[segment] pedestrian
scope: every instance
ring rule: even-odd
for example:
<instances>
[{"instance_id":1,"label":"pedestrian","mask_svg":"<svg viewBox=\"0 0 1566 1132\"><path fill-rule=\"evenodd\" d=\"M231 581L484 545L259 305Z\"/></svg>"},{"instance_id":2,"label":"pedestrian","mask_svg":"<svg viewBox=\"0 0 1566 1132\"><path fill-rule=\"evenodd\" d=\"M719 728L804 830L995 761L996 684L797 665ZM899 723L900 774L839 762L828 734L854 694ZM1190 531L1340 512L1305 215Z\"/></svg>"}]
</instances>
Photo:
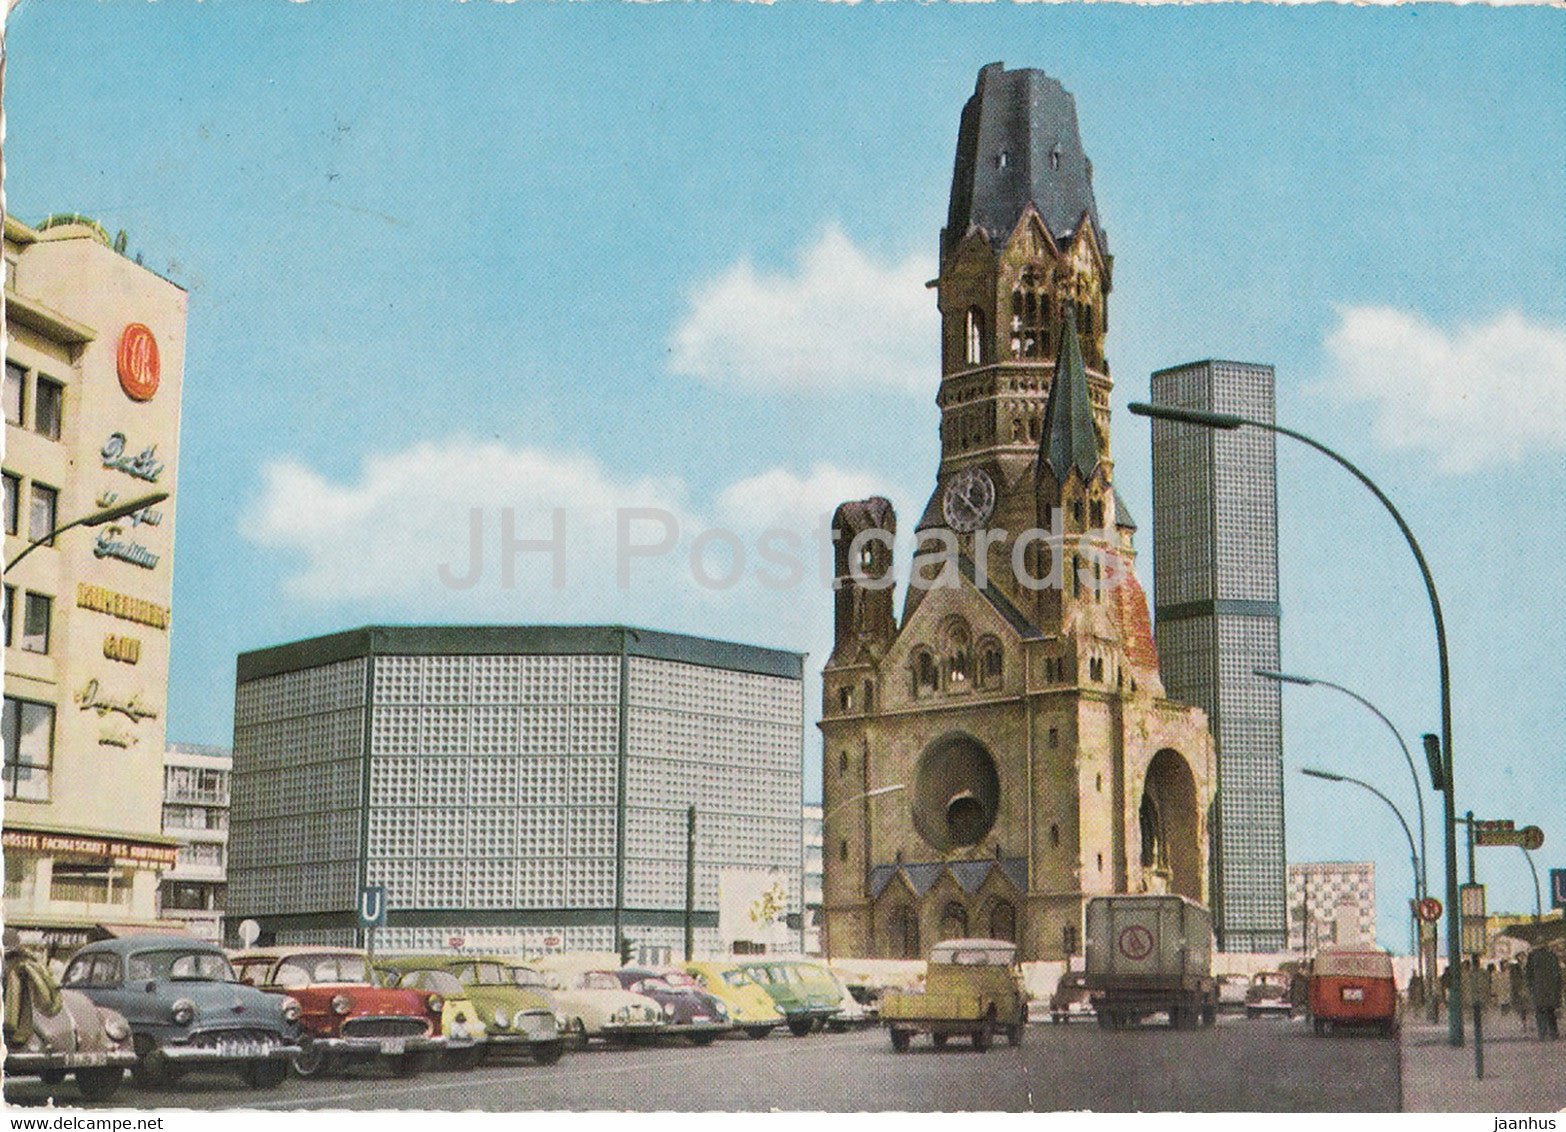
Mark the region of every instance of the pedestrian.
<instances>
[{"instance_id":1,"label":"pedestrian","mask_svg":"<svg viewBox=\"0 0 1566 1132\"><path fill-rule=\"evenodd\" d=\"M1509 975L1509 965L1503 960L1498 968L1492 965L1491 982L1492 993L1495 998L1497 1009L1501 1016L1508 1014L1512 1008L1512 984Z\"/></svg>"},{"instance_id":2,"label":"pedestrian","mask_svg":"<svg viewBox=\"0 0 1566 1132\"><path fill-rule=\"evenodd\" d=\"M1449 962L1441 971L1436 984L1436 992L1438 1011L1438 1021L1442 1011L1449 1003L1452 979L1452 968Z\"/></svg>"},{"instance_id":3,"label":"pedestrian","mask_svg":"<svg viewBox=\"0 0 1566 1132\"><path fill-rule=\"evenodd\" d=\"M1410 979L1407 992L1407 1000L1410 1011L1417 1013L1423 1009L1425 1001L1424 983L1421 975L1415 972Z\"/></svg>"},{"instance_id":4,"label":"pedestrian","mask_svg":"<svg viewBox=\"0 0 1566 1132\"><path fill-rule=\"evenodd\" d=\"M1510 965L1509 976L1512 989L1513 1006L1518 1015L1520 1027L1525 1034L1532 1022L1532 1006L1524 964L1521 959L1514 959Z\"/></svg>"},{"instance_id":5,"label":"pedestrian","mask_svg":"<svg viewBox=\"0 0 1566 1132\"><path fill-rule=\"evenodd\" d=\"M1483 994L1482 1003L1487 1013L1496 1013L1499 1008L1499 999L1497 987L1496 964L1492 962L1483 968L1481 983Z\"/></svg>"},{"instance_id":6,"label":"pedestrian","mask_svg":"<svg viewBox=\"0 0 1566 1132\"><path fill-rule=\"evenodd\" d=\"M1529 951L1526 970L1539 1040L1555 1040L1559 1038L1558 1012L1562 989L1561 964L1553 950L1543 945L1536 945Z\"/></svg>"}]
</instances>

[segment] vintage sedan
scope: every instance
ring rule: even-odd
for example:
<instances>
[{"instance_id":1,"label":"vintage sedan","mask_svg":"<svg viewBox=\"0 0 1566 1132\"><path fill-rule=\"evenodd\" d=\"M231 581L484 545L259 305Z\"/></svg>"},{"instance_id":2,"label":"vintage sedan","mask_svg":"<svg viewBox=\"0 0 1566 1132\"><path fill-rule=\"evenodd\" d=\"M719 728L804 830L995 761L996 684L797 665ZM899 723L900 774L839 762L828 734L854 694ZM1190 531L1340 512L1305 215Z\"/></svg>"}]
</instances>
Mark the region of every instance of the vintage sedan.
<instances>
[{"instance_id":1,"label":"vintage sedan","mask_svg":"<svg viewBox=\"0 0 1566 1132\"><path fill-rule=\"evenodd\" d=\"M625 990L650 997L660 1005L668 1033L689 1038L693 1044L703 1046L711 1044L717 1037L733 1028L726 1005L719 999L703 990L698 982L684 971L627 967L615 972Z\"/></svg>"},{"instance_id":2,"label":"vintage sedan","mask_svg":"<svg viewBox=\"0 0 1566 1132\"><path fill-rule=\"evenodd\" d=\"M1086 974L1080 971L1069 971L1063 973L1049 1001L1048 1006L1052 1024L1062 1024L1077 1020L1093 1021L1096 1015L1086 983Z\"/></svg>"},{"instance_id":3,"label":"vintage sedan","mask_svg":"<svg viewBox=\"0 0 1566 1132\"><path fill-rule=\"evenodd\" d=\"M292 1060L297 1075L310 1078L352 1061L379 1060L404 1077L421 1071L428 1056L447 1049L451 1043L440 1031L444 1001L439 993L377 986L371 976L363 950L309 944L258 948L236 953L232 960L241 980L276 995L298 1000L304 1032L300 1050Z\"/></svg>"},{"instance_id":4,"label":"vintage sedan","mask_svg":"<svg viewBox=\"0 0 1566 1132\"><path fill-rule=\"evenodd\" d=\"M488 1032L477 1007L460 981L450 972L439 969L420 969L398 972L382 967L377 960L376 976L381 985L434 993L442 998L440 1033L449 1043L443 1055L447 1066L463 1069L472 1068L482 1063L488 1051Z\"/></svg>"},{"instance_id":5,"label":"vintage sedan","mask_svg":"<svg viewBox=\"0 0 1566 1132\"><path fill-rule=\"evenodd\" d=\"M744 971L732 963L713 961L684 963L684 970L703 989L726 1005L731 1023L753 1039L765 1039L775 1027L784 1022L784 1016L771 996Z\"/></svg>"},{"instance_id":6,"label":"vintage sedan","mask_svg":"<svg viewBox=\"0 0 1566 1132\"><path fill-rule=\"evenodd\" d=\"M486 1036L485 1057L511 1052L525 1054L541 1065L557 1063L564 1049L564 1029L545 978L540 972L498 957L419 955L376 960L378 968L395 974L400 986L419 986L435 972L454 980L482 1023Z\"/></svg>"},{"instance_id":7,"label":"vintage sedan","mask_svg":"<svg viewBox=\"0 0 1566 1132\"><path fill-rule=\"evenodd\" d=\"M122 1014L96 1005L80 991L61 989L44 963L21 947L8 928L4 962L4 1071L6 1078L37 1077L49 1085L58 1085L72 1074L83 1100L104 1101L113 1096L123 1081L125 1070L137 1062L129 1026Z\"/></svg>"},{"instance_id":8,"label":"vintage sedan","mask_svg":"<svg viewBox=\"0 0 1566 1132\"><path fill-rule=\"evenodd\" d=\"M785 1016L788 1029L796 1036L805 1036L838 1016L842 1011L841 990L834 979L821 979L824 969L815 964L783 959L759 959L739 962L740 967L768 992Z\"/></svg>"},{"instance_id":9,"label":"vintage sedan","mask_svg":"<svg viewBox=\"0 0 1566 1132\"><path fill-rule=\"evenodd\" d=\"M263 993L240 983L223 951L214 944L181 935L140 935L88 944L75 954L63 975L63 985L86 995L96 1004L123 1014L132 1031L136 1061L133 1071L139 1083L152 1086L171 1082L193 1069L212 1068L233 1072L253 1088L274 1087L286 1077L289 1058L299 1053L301 1006L297 1000Z\"/></svg>"},{"instance_id":10,"label":"vintage sedan","mask_svg":"<svg viewBox=\"0 0 1566 1132\"><path fill-rule=\"evenodd\" d=\"M1281 1015L1287 1017L1292 1014L1291 978L1288 974L1278 971L1262 971L1253 976L1245 997L1245 1011L1247 1016L1252 1018L1267 1014Z\"/></svg>"},{"instance_id":11,"label":"vintage sedan","mask_svg":"<svg viewBox=\"0 0 1566 1132\"><path fill-rule=\"evenodd\" d=\"M567 1021L568 1034L583 1044L595 1037L614 1043L625 1043L637 1037L655 1035L665 1031L664 1016L660 1004L647 996L626 991L617 976L607 971L579 971L559 970L546 973L557 1008Z\"/></svg>"}]
</instances>

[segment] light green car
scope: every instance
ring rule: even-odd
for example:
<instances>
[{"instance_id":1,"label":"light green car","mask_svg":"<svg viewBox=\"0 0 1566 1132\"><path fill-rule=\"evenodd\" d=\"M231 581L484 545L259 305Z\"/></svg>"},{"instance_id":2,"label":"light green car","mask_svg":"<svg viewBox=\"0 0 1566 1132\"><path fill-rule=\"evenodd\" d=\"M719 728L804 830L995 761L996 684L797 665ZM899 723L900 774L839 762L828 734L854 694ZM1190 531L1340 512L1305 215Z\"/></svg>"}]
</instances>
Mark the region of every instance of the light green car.
<instances>
[{"instance_id":1,"label":"light green car","mask_svg":"<svg viewBox=\"0 0 1566 1132\"><path fill-rule=\"evenodd\" d=\"M738 960L737 965L768 992L784 1015L787 1027L794 1036L803 1036L815 1029L827 1026L842 1013L844 991L830 971L819 964L802 960L773 959Z\"/></svg>"},{"instance_id":2,"label":"light green car","mask_svg":"<svg viewBox=\"0 0 1566 1132\"><path fill-rule=\"evenodd\" d=\"M486 1057L513 1051L529 1055L539 1064L548 1065L560 1061L564 1048L564 1033L554 1000L544 977L537 971L500 957L452 955L420 955L376 959L377 970L397 981L395 985L411 985L410 980L417 980L420 972L443 971L456 978L465 989L483 1023L487 1038Z\"/></svg>"}]
</instances>

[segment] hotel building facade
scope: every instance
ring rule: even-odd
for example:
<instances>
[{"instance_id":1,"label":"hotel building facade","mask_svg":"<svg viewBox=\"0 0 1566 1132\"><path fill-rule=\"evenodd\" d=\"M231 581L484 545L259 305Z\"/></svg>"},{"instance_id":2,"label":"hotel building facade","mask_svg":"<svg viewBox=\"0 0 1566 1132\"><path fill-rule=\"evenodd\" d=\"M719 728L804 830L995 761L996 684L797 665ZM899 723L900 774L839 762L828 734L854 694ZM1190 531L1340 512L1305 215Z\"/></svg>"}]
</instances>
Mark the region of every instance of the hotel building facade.
<instances>
[{"instance_id":1,"label":"hotel building facade","mask_svg":"<svg viewBox=\"0 0 1566 1132\"><path fill-rule=\"evenodd\" d=\"M718 926L724 878L777 885L797 923L801 883L802 655L625 627L369 627L241 654L237 674L228 926L256 919L264 941L350 943L358 938L357 899L365 886L383 886L387 916L375 945L393 949L606 950L627 942L642 952L684 945L688 810L696 806L694 950L706 956L727 951Z\"/></svg>"},{"instance_id":2,"label":"hotel building facade","mask_svg":"<svg viewBox=\"0 0 1566 1132\"><path fill-rule=\"evenodd\" d=\"M159 876L176 855L161 826L176 478L187 299L186 291L128 258L97 224L75 216L51 217L34 229L8 216L4 220L5 354L5 601L4 792L5 921L31 945L70 948L96 932L156 923ZM88 515L158 492L170 497L108 523L51 533Z\"/></svg>"}]
</instances>

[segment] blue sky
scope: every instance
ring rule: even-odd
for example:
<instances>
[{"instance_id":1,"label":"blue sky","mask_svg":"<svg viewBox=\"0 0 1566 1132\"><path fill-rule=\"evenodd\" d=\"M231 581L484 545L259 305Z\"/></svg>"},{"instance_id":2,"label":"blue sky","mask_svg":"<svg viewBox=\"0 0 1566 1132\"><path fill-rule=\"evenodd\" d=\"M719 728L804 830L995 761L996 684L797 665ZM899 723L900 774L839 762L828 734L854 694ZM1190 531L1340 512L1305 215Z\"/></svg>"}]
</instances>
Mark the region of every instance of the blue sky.
<instances>
[{"instance_id":1,"label":"blue sky","mask_svg":"<svg viewBox=\"0 0 1566 1132\"><path fill-rule=\"evenodd\" d=\"M94 216L191 292L180 472L170 738L230 742L233 657L241 650L374 621L621 621L803 650L817 667L830 644L830 597L816 586L773 591L757 582L756 541L768 525L804 532L841 497L889 494L909 527L931 488L937 458L935 264L961 107L985 62L1044 68L1073 92L1116 267L1108 350L1115 380L1117 481L1135 514L1150 515L1147 425L1124 412L1157 368L1211 355L1273 363L1279 372L1279 417L1354 457L1397 500L1424 544L1442 592L1452 644L1460 807L1546 828L1539 865L1566 865L1562 722L1566 416L1566 15L1539 8L828 4L76 3L24 0L8 24L7 206L24 221L67 210ZM1280 465L1285 667L1350 685L1380 704L1411 739L1439 725L1433 630L1411 557L1370 496L1311 452L1283 444ZM1300 688L1284 700L1290 859L1376 859L1384 943L1405 941L1406 854L1394 822L1374 798L1298 777L1303 764L1367 776L1413 813L1407 771L1381 725L1342 696ZM567 586L554 590L543 555L520 556L510 589L494 563L471 589L442 586L438 565L463 569L472 507L493 550L503 507L514 510L517 537L544 537L555 506L569 509ZM679 519L681 554L635 562L630 588L615 585L613 510L621 506L655 506ZM734 530L747 554L742 581L723 591L693 585L684 551L708 527ZM1480 860L1493 907L1530 908L1533 893L1520 852L1488 850ZM819 790L818 744L810 730L806 794ZM1151 588L1151 531L1143 525L1142 575ZM733 566L712 543L709 574Z\"/></svg>"}]
</instances>

